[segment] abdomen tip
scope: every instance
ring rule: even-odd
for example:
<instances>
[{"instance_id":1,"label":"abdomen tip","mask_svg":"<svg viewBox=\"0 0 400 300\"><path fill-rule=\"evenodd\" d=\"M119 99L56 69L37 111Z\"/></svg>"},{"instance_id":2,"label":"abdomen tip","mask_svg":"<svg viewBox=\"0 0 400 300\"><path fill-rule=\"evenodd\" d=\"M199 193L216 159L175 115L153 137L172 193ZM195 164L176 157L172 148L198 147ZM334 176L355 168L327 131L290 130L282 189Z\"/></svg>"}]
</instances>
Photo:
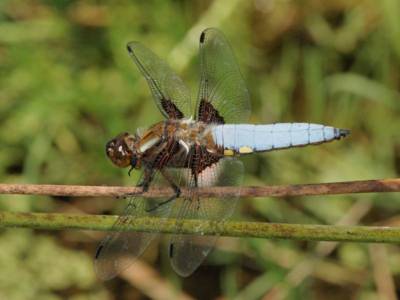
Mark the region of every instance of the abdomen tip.
<instances>
[{"instance_id":1,"label":"abdomen tip","mask_svg":"<svg viewBox=\"0 0 400 300\"><path fill-rule=\"evenodd\" d=\"M338 138L340 138L348 136L350 134L350 130L346 129L338 129L337 139Z\"/></svg>"}]
</instances>

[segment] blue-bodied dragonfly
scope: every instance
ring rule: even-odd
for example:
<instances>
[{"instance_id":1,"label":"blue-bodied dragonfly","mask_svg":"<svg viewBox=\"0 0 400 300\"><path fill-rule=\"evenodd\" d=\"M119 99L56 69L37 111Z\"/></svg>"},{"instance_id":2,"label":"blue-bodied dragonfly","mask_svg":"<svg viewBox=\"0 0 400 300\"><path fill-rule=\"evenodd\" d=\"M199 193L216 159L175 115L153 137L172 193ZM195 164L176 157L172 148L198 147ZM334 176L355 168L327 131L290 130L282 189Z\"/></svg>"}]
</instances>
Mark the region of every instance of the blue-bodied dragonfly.
<instances>
[{"instance_id":1,"label":"blue-bodied dragonfly","mask_svg":"<svg viewBox=\"0 0 400 300\"><path fill-rule=\"evenodd\" d=\"M165 119L144 131L138 131L134 134L122 133L106 144L106 154L116 166L134 169L143 169L143 174L138 184L145 192L151 184L163 183L172 188L172 196L159 199L145 199L139 196L130 197L124 212L116 221L115 230L100 243L95 256L95 270L101 279L110 279L131 265L144 251L157 234L153 232L130 232L117 229L141 217L159 217L161 221L172 216L176 221L176 229L169 242L169 255L173 269L181 276L188 276L194 272L209 254L216 241L217 236L191 235L182 234L182 219L201 219L222 222L231 216L238 200L239 194L234 198L199 198L196 187L241 185L244 169L238 156L254 153L322 143L345 137L350 131L329 126L306 123L280 123L264 125L247 124L250 113L249 94L230 46L224 35L218 29L210 28L203 31L200 36L200 85L197 99L193 107L188 89L178 75L159 57L139 42L130 42L127 46L128 52L147 82L155 102ZM181 186L189 190L188 196L180 197ZM163 222L159 222L161 230Z\"/></svg>"}]
</instances>

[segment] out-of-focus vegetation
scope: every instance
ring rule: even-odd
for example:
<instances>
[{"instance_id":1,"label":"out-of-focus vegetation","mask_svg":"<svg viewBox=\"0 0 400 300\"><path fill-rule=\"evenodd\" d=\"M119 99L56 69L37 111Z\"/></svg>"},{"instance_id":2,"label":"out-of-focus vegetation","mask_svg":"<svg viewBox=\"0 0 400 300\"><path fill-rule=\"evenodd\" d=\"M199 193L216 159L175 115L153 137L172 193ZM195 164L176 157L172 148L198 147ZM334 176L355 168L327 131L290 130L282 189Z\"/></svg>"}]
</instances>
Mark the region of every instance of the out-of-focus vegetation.
<instances>
[{"instance_id":1,"label":"out-of-focus vegetation","mask_svg":"<svg viewBox=\"0 0 400 300\"><path fill-rule=\"evenodd\" d=\"M147 86L125 50L127 41L139 40L175 66L196 95L198 77L197 40L201 30L211 26L219 27L230 40L250 91L253 110L251 121L255 123L302 121L327 124L352 129L351 137L331 144L245 157L247 185L300 183L395 177L400 171L400 2L395 0L299 1L257 0L247 1L89 1L3 0L0 4L0 182L36 183L133 185L138 175L128 177L125 171L114 168L105 158L104 143L119 132L147 126L160 119L161 115L152 101ZM176 288L194 297L207 299L222 296L237 299L278 299L279 295L288 299L375 299L379 296L391 297L400 286L400 255L397 246L371 246L363 244L319 244L308 242L221 239L218 248L192 277L180 280L171 270L163 247L152 246L143 259ZM128 280L117 279L107 284L97 281L91 265L93 253L101 236L75 232L50 233L27 230L6 230L0 234L0 299L140 299L152 292L143 282L154 279L137 266L138 275ZM352 223L391 225L399 224L400 200L398 194L362 195L276 199L242 199L236 218L276 222L332 224L346 218ZM113 211L116 202L109 199L61 199L5 196L0 199L1 210L70 212L79 213L105 213Z\"/></svg>"}]
</instances>

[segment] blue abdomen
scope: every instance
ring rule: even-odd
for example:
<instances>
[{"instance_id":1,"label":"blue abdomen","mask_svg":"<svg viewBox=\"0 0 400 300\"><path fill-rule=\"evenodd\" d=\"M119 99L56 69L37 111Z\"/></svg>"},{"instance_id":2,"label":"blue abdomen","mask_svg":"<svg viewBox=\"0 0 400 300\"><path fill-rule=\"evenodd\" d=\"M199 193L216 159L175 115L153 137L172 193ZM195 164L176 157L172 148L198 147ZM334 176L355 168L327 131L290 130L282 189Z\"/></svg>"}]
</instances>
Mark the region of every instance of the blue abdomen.
<instances>
[{"instance_id":1,"label":"blue abdomen","mask_svg":"<svg viewBox=\"0 0 400 300\"><path fill-rule=\"evenodd\" d=\"M215 143L227 150L226 155L232 155L232 151L240 154L262 151L267 151L321 143L331 141L335 139L339 139L349 134L348 130L341 129L317 124L303 123L275 123L277 124L261 125L239 124L233 124L217 125L212 127L212 133Z\"/></svg>"}]
</instances>

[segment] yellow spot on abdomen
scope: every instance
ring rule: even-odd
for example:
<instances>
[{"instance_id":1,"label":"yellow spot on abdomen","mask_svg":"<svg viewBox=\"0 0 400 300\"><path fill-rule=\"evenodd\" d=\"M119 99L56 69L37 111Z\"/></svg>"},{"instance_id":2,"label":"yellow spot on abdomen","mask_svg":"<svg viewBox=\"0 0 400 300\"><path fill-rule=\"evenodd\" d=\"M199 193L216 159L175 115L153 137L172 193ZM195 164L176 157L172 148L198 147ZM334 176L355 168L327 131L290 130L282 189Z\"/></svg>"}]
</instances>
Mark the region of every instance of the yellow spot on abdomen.
<instances>
[{"instance_id":1,"label":"yellow spot on abdomen","mask_svg":"<svg viewBox=\"0 0 400 300\"><path fill-rule=\"evenodd\" d=\"M244 146L239 148L239 153L243 154L252 153L253 151L253 149L247 146Z\"/></svg>"},{"instance_id":2,"label":"yellow spot on abdomen","mask_svg":"<svg viewBox=\"0 0 400 300\"><path fill-rule=\"evenodd\" d=\"M224 155L227 156L233 156L234 155L234 151L230 149L225 149L224 151Z\"/></svg>"}]
</instances>

